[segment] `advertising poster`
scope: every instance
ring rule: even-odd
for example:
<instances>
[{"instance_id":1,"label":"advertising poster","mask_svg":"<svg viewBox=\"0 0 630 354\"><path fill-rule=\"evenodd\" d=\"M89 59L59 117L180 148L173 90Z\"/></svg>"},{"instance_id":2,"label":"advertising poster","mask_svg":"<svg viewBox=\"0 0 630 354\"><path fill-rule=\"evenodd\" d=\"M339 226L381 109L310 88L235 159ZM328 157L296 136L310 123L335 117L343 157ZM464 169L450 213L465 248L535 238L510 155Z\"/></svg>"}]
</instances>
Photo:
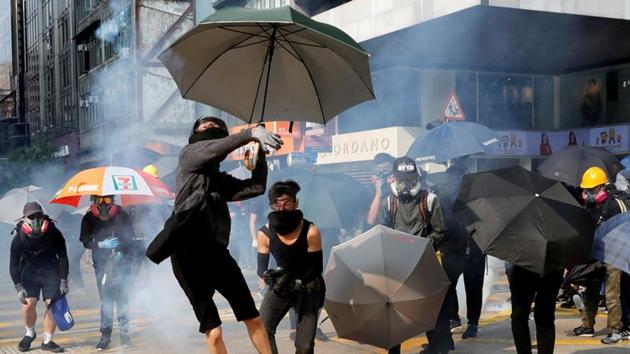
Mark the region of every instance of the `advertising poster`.
<instances>
[{"instance_id":1,"label":"advertising poster","mask_svg":"<svg viewBox=\"0 0 630 354\"><path fill-rule=\"evenodd\" d=\"M611 126L595 128L590 128L590 146L597 147L602 147L607 149L612 152L623 152L628 150L628 125L619 125L617 126Z\"/></svg>"},{"instance_id":2,"label":"advertising poster","mask_svg":"<svg viewBox=\"0 0 630 354\"><path fill-rule=\"evenodd\" d=\"M558 150L562 150L568 146L586 146L590 145L590 141L589 132L587 129L575 129L571 130L561 131L557 133L558 146Z\"/></svg>"},{"instance_id":3,"label":"advertising poster","mask_svg":"<svg viewBox=\"0 0 630 354\"><path fill-rule=\"evenodd\" d=\"M528 141L527 144L527 155L532 156L548 156L560 150L558 143L558 132L548 131L534 131L532 132L527 132Z\"/></svg>"},{"instance_id":4,"label":"advertising poster","mask_svg":"<svg viewBox=\"0 0 630 354\"><path fill-rule=\"evenodd\" d=\"M528 133L524 131L497 131L500 138L499 140L499 144L495 144L492 155L507 156L523 156L527 155L528 151L527 146L528 139L527 138Z\"/></svg>"}]
</instances>

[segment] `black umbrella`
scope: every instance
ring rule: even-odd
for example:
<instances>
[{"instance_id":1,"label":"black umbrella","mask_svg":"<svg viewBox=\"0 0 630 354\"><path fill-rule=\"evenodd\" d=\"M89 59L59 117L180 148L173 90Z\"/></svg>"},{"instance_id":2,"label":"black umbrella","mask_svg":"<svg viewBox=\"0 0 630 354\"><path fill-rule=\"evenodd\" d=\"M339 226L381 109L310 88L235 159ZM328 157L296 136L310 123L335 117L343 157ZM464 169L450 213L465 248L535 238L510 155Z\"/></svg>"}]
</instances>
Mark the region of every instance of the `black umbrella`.
<instances>
[{"instance_id":1,"label":"black umbrella","mask_svg":"<svg viewBox=\"0 0 630 354\"><path fill-rule=\"evenodd\" d=\"M583 173L589 168L595 166L600 167L606 171L610 179L614 180L618 172L624 169L623 166L612 153L605 149L593 147L574 146L570 146L557 153L549 157L539 166L538 170L543 176L566 183L571 186L579 186Z\"/></svg>"},{"instance_id":2,"label":"black umbrella","mask_svg":"<svg viewBox=\"0 0 630 354\"><path fill-rule=\"evenodd\" d=\"M463 177L456 204L453 212L460 222L473 231L473 237L483 252L541 274L551 271L589 262L594 228L592 220L563 184L526 170L517 166L497 170L466 175Z\"/></svg>"}]
</instances>

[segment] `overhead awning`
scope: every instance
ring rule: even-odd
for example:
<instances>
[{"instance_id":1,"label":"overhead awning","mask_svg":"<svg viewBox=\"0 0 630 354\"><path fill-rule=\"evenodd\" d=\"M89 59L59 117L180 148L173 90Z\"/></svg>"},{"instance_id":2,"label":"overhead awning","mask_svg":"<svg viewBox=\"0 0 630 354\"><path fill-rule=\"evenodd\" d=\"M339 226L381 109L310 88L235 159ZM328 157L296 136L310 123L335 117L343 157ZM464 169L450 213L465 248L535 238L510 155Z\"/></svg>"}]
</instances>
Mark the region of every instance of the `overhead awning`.
<instances>
[{"instance_id":1,"label":"overhead awning","mask_svg":"<svg viewBox=\"0 0 630 354\"><path fill-rule=\"evenodd\" d=\"M630 62L630 21L617 19L546 12L480 5L434 19L366 41L362 45L371 55L371 65L373 70L397 66L507 72L556 75L608 66Z\"/></svg>"}]
</instances>

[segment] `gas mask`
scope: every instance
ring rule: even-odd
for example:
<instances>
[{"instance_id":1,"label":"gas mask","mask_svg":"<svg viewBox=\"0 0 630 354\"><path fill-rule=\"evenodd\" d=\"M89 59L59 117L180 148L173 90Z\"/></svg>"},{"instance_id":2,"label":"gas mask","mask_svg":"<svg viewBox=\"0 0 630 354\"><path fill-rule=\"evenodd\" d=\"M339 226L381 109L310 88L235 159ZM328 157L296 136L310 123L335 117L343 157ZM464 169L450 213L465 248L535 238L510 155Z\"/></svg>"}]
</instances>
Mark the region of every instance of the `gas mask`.
<instances>
[{"instance_id":1,"label":"gas mask","mask_svg":"<svg viewBox=\"0 0 630 354\"><path fill-rule=\"evenodd\" d=\"M29 217L25 217L20 227L23 232L29 237L35 239L39 238L45 234L49 226L49 222L47 218L42 214L36 214Z\"/></svg>"},{"instance_id":2,"label":"gas mask","mask_svg":"<svg viewBox=\"0 0 630 354\"><path fill-rule=\"evenodd\" d=\"M605 202L608 197L608 192L604 189L599 190L583 190L581 196L584 201L587 208L596 206L601 204Z\"/></svg>"},{"instance_id":3,"label":"gas mask","mask_svg":"<svg viewBox=\"0 0 630 354\"><path fill-rule=\"evenodd\" d=\"M118 210L118 206L114 204L114 196L97 196L93 198L94 203L90 208L91 213L96 217L97 217L104 221L109 219L115 216Z\"/></svg>"},{"instance_id":4,"label":"gas mask","mask_svg":"<svg viewBox=\"0 0 630 354\"><path fill-rule=\"evenodd\" d=\"M405 179L401 180L396 180L390 184L393 195L397 197L405 198L409 198L414 197L419 193L421 189L421 185L417 179Z\"/></svg>"}]
</instances>

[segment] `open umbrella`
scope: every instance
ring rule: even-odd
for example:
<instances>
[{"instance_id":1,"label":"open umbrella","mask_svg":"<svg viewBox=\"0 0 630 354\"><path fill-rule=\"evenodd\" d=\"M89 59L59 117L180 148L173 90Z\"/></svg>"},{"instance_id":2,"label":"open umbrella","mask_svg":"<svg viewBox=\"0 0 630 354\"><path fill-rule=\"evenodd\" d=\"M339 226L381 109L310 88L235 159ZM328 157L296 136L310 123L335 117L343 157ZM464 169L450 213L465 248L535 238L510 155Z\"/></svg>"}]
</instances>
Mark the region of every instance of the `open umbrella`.
<instances>
[{"instance_id":1,"label":"open umbrella","mask_svg":"<svg viewBox=\"0 0 630 354\"><path fill-rule=\"evenodd\" d=\"M407 152L407 156L414 158L419 161L440 163L460 157L481 153L485 153L489 152L493 145L499 142L499 137L496 132L480 124L469 122L447 122L432 129L413 143Z\"/></svg>"},{"instance_id":2,"label":"open umbrella","mask_svg":"<svg viewBox=\"0 0 630 354\"><path fill-rule=\"evenodd\" d=\"M453 211L456 218L473 231L473 238L484 253L506 260L540 274L576 265L589 263L594 226L592 220L582 207L561 183L526 170L518 166L514 166L493 171L468 174L463 177L458 195L458 199Z\"/></svg>"},{"instance_id":3,"label":"open umbrella","mask_svg":"<svg viewBox=\"0 0 630 354\"><path fill-rule=\"evenodd\" d=\"M58 206L50 205L47 202L51 195L43 189L37 186L30 185L23 187L9 190L0 200L0 222L15 225L16 221L23 217L23 207L28 202L38 202L42 207L46 214L53 218L57 216L61 211L62 208Z\"/></svg>"},{"instance_id":4,"label":"open umbrella","mask_svg":"<svg viewBox=\"0 0 630 354\"><path fill-rule=\"evenodd\" d=\"M336 27L315 21L287 6L265 10L232 7L220 10L203 20L194 28L185 34L159 55L159 59L166 67L175 81L183 97L211 105L251 123L262 120L306 121L324 123L346 109L359 103L374 98L370 74L368 55L353 39Z\"/></svg>"},{"instance_id":5,"label":"open umbrella","mask_svg":"<svg viewBox=\"0 0 630 354\"><path fill-rule=\"evenodd\" d=\"M84 196L99 195L121 195L121 203L123 206L143 203L159 203L161 198L174 199L174 194L158 179L144 172L129 168L113 166L88 169L81 171L69 179L66 183L55 195L55 197L49 203L63 204L77 207Z\"/></svg>"},{"instance_id":6,"label":"open umbrella","mask_svg":"<svg viewBox=\"0 0 630 354\"><path fill-rule=\"evenodd\" d=\"M593 258L599 260L615 267L629 274L630 274L630 213L623 213L614 216L599 226L595 233L593 244L592 254Z\"/></svg>"},{"instance_id":7,"label":"open umbrella","mask_svg":"<svg viewBox=\"0 0 630 354\"><path fill-rule=\"evenodd\" d=\"M369 193L362 184L350 176L340 173L322 173L314 169L291 168L272 172L269 177L269 186L277 181L290 179L295 181L302 187L297 197L301 201L300 208L306 217L314 221L319 228L340 228L352 225L357 217L365 215L369 206Z\"/></svg>"},{"instance_id":8,"label":"open umbrella","mask_svg":"<svg viewBox=\"0 0 630 354\"><path fill-rule=\"evenodd\" d=\"M325 307L339 337L384 348L389 348L423 332L433 329L450 283L436 257L431 244L428 240L400 232L378 224L366 233L333 248L324 277L327 285Z\"/></svg>"},{"instance_id":9,"label":"open umbrella","mask_svg":"<svg viewBox=\"0 0 630 354\"><path fill-rule=\"evenodd\" d=\"M548 157L539 167L538 170L543 176L566 183L571 186L579 186L583 173L589 168L595 166L600 167L606 171L611 181L616 177L617 173L623 170L623 166L612 153L605 149L595 147L569 146L561 151Z\"/></svg>"}]
</instances>

